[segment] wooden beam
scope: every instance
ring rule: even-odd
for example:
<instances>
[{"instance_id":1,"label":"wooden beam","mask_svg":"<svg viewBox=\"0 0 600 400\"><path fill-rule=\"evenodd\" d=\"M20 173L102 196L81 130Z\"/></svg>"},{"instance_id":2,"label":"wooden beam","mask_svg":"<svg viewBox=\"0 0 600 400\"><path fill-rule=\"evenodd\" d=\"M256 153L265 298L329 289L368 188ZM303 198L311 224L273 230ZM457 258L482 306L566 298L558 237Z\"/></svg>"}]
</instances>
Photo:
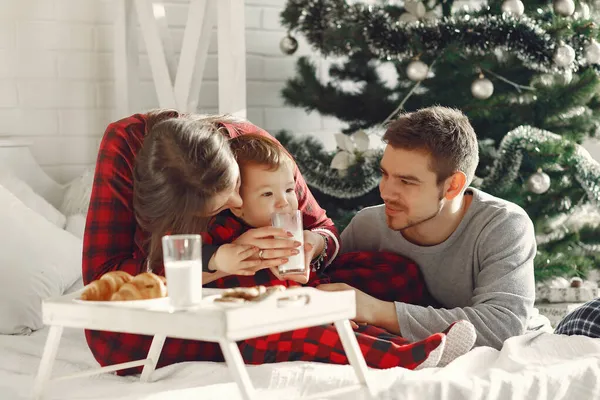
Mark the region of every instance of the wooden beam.
<instances>
[{"instance_id":1,"label":"wooden beam","mask_svg":"<svg viewBox=\"0 0 600 400\"><path fill-rule=\"evenodd\" d=\"M186 112L196 112L198 107L198 100L200 93L201 85L207 58L208 50L217 14L216 0L191 0L188 13L188 18L183 40L181 54L177 71L174 88L176 101L180 110Z\"/></svg>"},{"instance_id":2,"label":"wooden beam","mask_svg":"<svg viewBox=\"0 0 600 400\"><path fill-rule=\"evenodd\" d=\"M244 0L218 0L218 60L219 82L219 112L232 114L239 117L246 118L247 111L246 98L246 58L245 35L245 14Z\"/></svg>"},{"instance_id":3,"label":"wooden beam","mask_svg":"<svg viewBox=\"0 0 600 400\"><path fill-rule=\"evenodd\" d=\"M116 0L115 5L114 38L114 50L115 90L114 90L116 110L116 120L131 114L137 110L139 87L139 58L137 40L136 23L135 25L136 17L132 0Z\"/></svg>"},{"instance_id":4,"label":"wooden beam","mask_svg":"<svg viewBox=\"0 0 600 400\"><path fill-rule=\"evenodd\" d=\"M172 81L170 75L165 55L164 47L161 38L158 26L155 20L153 6L149 0L135 0L135 4L148 54L154 82L160 108L177 108L177 104L175 100Z\"/></svg>"}]
</instances>

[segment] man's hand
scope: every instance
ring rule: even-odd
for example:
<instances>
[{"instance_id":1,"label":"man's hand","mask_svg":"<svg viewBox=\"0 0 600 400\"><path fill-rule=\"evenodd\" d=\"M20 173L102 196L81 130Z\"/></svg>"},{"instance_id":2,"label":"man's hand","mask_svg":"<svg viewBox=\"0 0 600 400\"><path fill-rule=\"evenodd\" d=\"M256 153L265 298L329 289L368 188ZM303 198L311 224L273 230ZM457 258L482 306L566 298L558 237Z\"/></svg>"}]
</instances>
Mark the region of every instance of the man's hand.
<instances>
[{"instance_id":1,"label":"man's hand","mask_svg":"<svg viewBox=\"0 0 600 400\"><path fill-rule=\"evenodd\" d=\"M356 316L354 319L355 322L361 324L369 324L383 328L393 333L400 334L400 330L396 314L395 304L391 302L382 301L344 283L335 283L331 284L324 284L317 286L317 289L328 291L335 291L354 290L356 298Z\"/></svg>"}]
</instances>

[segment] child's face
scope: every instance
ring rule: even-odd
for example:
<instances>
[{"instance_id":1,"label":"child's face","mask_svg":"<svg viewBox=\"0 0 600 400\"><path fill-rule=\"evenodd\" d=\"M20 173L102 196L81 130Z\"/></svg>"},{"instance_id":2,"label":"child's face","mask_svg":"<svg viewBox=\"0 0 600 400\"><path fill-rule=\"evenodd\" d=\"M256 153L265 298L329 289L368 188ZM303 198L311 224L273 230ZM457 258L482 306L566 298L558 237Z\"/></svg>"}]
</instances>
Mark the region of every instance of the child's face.
<instances>
[{"instance_id":1,"label":"child's face","mask_svg":"<svg viewBox=\"0 0 600 400\"><path fill-rule=\"evenodd\" d=\"M287 163L283 163L277 170L270 171L268 167L261 165L252 164L241 167L241 179L240 194L244 203L241 208L232 209L235 215L241 218L251 226L256 227L271 226L271 215L275 212L291 212L298 209L298 201L295 191L295 185L292 166Z\"/></svg>"}]
</instances>

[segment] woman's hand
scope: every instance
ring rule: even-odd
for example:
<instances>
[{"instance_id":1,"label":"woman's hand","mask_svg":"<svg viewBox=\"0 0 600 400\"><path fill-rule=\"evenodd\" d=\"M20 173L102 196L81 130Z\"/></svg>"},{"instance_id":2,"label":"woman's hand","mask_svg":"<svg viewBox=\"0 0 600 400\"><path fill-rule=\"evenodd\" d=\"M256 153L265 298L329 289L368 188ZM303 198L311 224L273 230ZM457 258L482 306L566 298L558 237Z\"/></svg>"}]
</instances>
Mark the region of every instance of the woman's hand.
<instances>
[{"instance_id":1,"label":"woman's hand","mask_svg":"<svg viewBox=\"0 0 600 400\"><path fill-rule=\"evenodd\" d=\"M257 248L257 252L245 260L244 268L249 269L254 272L266 268L276 267L287 262L289 257L298 254L301 243L294 240L292 234L283 229L267 226L268 227L254 228L249 230L237 238L233 243L237 245L245 245Z\"/></svg>"},{"instance_id":2,"label":"woman's hand","mask_svg":"<svg viewBox=\"0 0 600 400\"><path fill-rule=\"evenodd\" d=\"M272 267L271 271L279 280L292 280L302 284L308 283L310 272L310 264L315 257L323 251L325 244L325 240L323 236L314 232L308 230L304 230L304 242L305 264L305 269L303 274L294 274L286 275L283 279L280 275L277 267Z\"/></svg>"}]
</instances>

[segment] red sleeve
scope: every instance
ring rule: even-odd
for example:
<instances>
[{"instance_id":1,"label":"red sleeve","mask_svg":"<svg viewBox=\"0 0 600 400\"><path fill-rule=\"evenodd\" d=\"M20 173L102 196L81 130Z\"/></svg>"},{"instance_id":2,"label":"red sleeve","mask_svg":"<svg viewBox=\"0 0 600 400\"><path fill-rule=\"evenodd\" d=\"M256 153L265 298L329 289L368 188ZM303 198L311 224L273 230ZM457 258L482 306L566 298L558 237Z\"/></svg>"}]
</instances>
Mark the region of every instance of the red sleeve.
<instances>
[{"instance_id":1,"label":"red sleeve","mask_svg":"<svg viewBox=\"0 0 600 400\"><path fill-rule=\"evenodd\" d=\"M136 153L140 146L145 127L145 119L140 115L135 115L109 125L100 144L84 235L82 267L83 279L85 284L101 277L104 273L115 270L120 270L136 275L145 270L146 255L136 242L137 225L132 207L133 197L133 166Z\"/></svg>"}]
</instances>

